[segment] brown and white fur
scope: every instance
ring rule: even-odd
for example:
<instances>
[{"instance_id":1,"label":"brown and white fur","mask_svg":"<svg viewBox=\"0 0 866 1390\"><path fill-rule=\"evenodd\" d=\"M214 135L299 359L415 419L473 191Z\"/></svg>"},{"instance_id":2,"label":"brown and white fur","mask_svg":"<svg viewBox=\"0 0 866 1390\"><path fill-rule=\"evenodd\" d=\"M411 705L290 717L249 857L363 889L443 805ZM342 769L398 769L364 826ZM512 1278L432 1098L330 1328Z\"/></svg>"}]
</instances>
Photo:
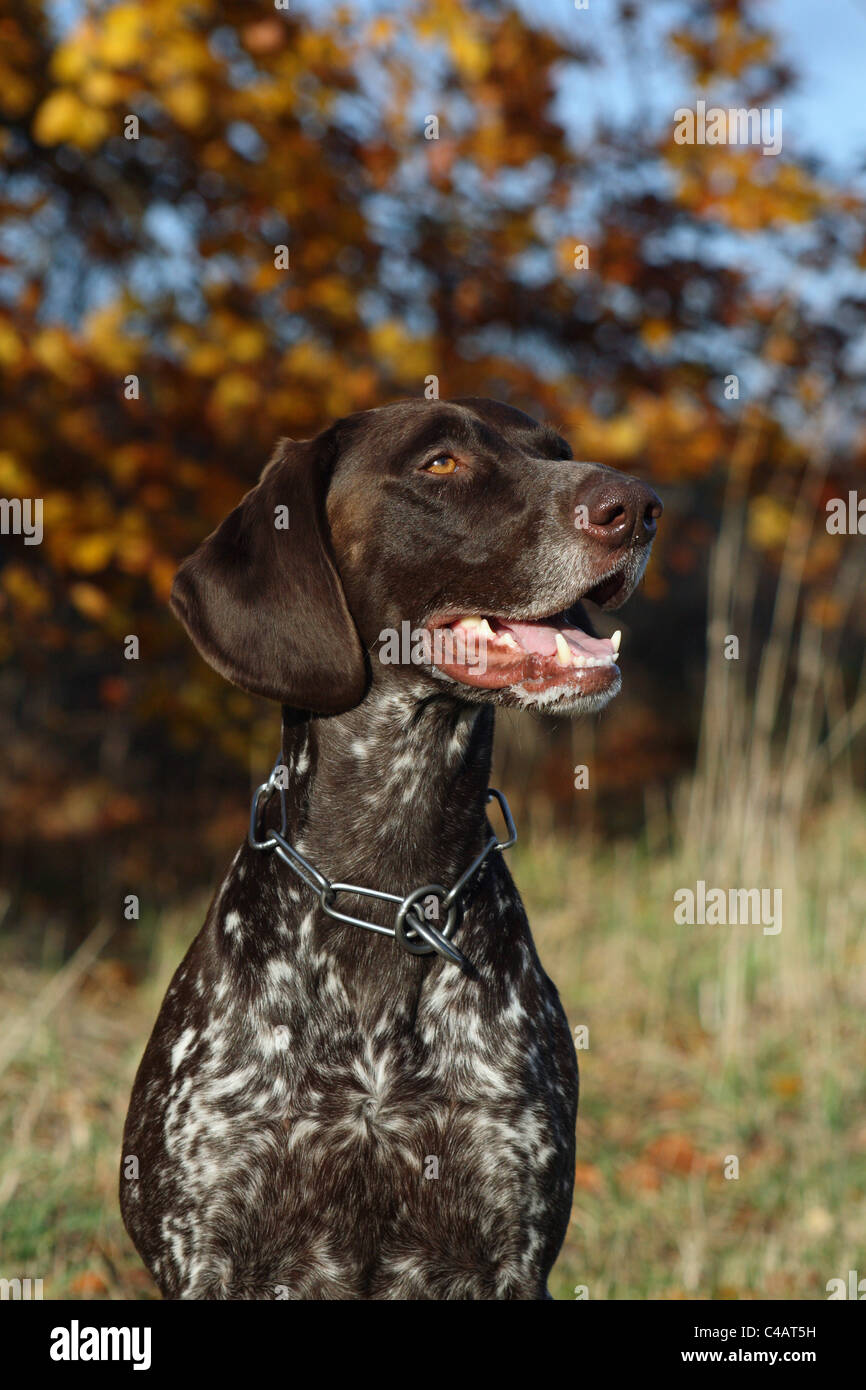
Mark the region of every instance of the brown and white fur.
<instances>
[{"instance_id":1,"label":"brown and white fur","mask_svg":"<svg viewBox=\"0 0 866 1390\"><path fill-rule=\"evenodd\" d=\"M464 970L437 955L412 956L387 939L326 917L315 894L273 855L243 845L170 986L135 1081L124 1135L121 1203L126 1227L165 1297L275 1299L542 1299L570 1217L578 1082L574 1048L558 994L539 962L521 901L501 854L492 854L464 894L455 942L470 964ZM328 878L402 894L422 884L453 884L488 838L487 792L496 704L574 714L600 708L620 688L615 653L591 636L580 598L617 608L634 588L647 562L661 505L646 485L599 465L579 463L559 435L510 407L475 398L451 403L404 402L341 420L310 442L283 443L257 486L179 571L172 603L204 656L228 679L283 705L283 761L289 770L287 838ZM490 659L474 666L459 659L388 664L377 658L384 630L472 633L480 616L490 622ZM556 631L570 635L571 666L546 650ZM341 899L341 910L386 921L365 899ZM288 530L273 525L278 506L289 507Z\"/></svg>"}]
</instances>

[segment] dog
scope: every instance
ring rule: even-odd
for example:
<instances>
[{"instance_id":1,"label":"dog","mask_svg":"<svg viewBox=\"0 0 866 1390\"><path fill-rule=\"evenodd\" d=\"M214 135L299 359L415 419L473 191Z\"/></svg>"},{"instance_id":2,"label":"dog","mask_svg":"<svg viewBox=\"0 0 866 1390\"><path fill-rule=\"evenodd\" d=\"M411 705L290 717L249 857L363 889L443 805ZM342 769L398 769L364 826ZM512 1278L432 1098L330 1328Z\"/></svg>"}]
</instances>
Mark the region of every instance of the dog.
<instances>
[{"instance_id":1,"label":"dog","mask_svg":"<svg viewBox=\"0 0 866 1390\"><path fill-rule=\"evenodd\" d=\"M594 635L581 599L615 610L644 574L662 505L647 484L605 466L576 461L563 437L515 408L477 397L449 402L403 401L341 419L309 441L282 441L258 483L177 572L171 604L201 654L227 681L283 706L282 771L255 801L250 840L240 849L165 997L134 1084L124 1134L120 1194L126 1228L164 1296L173 1299L542 1299L567 1228L573 1192L578 1076L574 1045L557 992L539 962L521 901L487 819L494 711L499 706L574 715L601 709L620 689L617 642ZM384 659L386 640L409 626L409 660ZM447 896L479 859L453 903Z\"/></svg>"}]
</instances>

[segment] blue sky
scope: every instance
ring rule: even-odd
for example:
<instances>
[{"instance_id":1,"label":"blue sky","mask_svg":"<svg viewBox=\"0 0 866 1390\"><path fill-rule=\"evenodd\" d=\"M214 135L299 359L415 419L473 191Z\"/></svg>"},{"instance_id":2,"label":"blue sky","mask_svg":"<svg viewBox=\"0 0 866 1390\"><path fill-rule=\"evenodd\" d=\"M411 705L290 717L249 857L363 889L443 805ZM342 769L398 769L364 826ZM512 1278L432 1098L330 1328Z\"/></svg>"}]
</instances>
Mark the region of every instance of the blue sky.
<instances>
[{"instance_id":1,"label":"blue sky","mask_svg":"<svg viewBox=\"0 0 866 1390\"><path fill-rule=\"evenodd\" d=\"M797 85L783 100L784 152L814 154L829 162L837 173L850 176L866 160L866 0L767 0L756 12L780 37L782 54L798 74ZM625 50L620 27L614 20L615 0L589 0L589 10L575 12L573 0L518 0L524 13L536 20L544 16L552 25L581 33L602 60L602 67L584 69L566 93L564 111L578 131L589 131L600 113L628 119L644 111L652 120L665 119L680 105L693 105L695 96L674 56L660 63L658 38L689 6L677 0L639 0L638 30L649 39L645 52L656 60L650 64L644 53Z\"/></svg>"},{"instance_id":2,"label":"blue sky","mask_svg":"<svg viewBox=\"0 0 866 1390\"><path fill-rule=\"evenodd\" d=\"M866 160L866 4L861 0L775 0L766 9L786 41L786 47L802 77L801 91L785 100L791 111L790 126L799 146L824 154L838 169L848 169Z\"/></svg>"}]
</instances>

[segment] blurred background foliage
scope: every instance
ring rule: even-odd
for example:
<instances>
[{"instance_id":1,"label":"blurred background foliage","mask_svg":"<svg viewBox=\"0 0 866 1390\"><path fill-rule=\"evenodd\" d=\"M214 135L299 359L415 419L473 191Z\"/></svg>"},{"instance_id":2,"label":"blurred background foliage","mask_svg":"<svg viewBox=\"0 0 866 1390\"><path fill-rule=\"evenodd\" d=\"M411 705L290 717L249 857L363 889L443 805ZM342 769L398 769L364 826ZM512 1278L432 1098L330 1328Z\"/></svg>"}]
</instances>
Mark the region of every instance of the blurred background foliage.
<instances>
[{"instance_id":1,"label":"blurred background foliage","mask_svg":"<svg viewBox=\"0 0 866 1390\"><path fill-rule=\"evenodd\" d=\"M433 373L443 398L474 392L507 400L563 430L577 453L652 478L667 510L645 586L622 613L624 692L600 721L502 720L497 770L531 848L516 861L542 948L575 1022L590 1022L575 1223L555 1288L589 1280L594 1296L822 1297L824 1281L861 1265L866 1223L862 1048L866 827L862 799L864 537L827 534L826 501L863 487L866 227L860 178L846 181L786 123L783 150L674 143L674 109L697 102L784 109L797 84L767 5L741 0L608 5L629 102L596 103L590 129L571 118L604 68L572 6L412 0L390 7L156 1L101 4L0 0L0 496L44 498L45 542L0 536L0 800L4 922L20 927L0 993L7 1018L0 1068L11 1101L2 1117L6 1258L51 1277L51 1295L130 1296L151 1288L121 1231L112 1189L126 1088L161 991L245 827L247 787L270 766L277 740L277 712L222 683L196 655L165 605L174 568L254 482L278 435L307 437L341 414L422 392ZM671 928L671 893L699 877L722 884L771 883L785 890L784 934ZM647 103L645 77L656 68L676 73L664 114ZM747 1157L749 1181L725 1184L718 1176L727 1151ZM122 921L122 897L141 894L142 922ZM575 764L591 766L590 791L574 791ZM740 636L740 661L723 659L728 633ZM140 660L124 660L126 635L140 637Z\"/></svg>"},{"instance_id":2,"label":"blurred background foliage","mask_svg":"<svg viewBox=\"0 0 866 1390\"><path fill-rule=\"evenodd\" d=\"M676 145L672 122L600 117L589 141L570 130L565 100L595 63L576 16L544 23L511 5L415 0L385 14L312 5L302 13L206 0L61 6L5 0L0 9L0 364L3 386L0 492L45 498L45 543L36 549L4 537L0 578L4 764L0 808L17 907L48 889L84 921L146 869L152 894L171 894L193 871L182 830L201 817L217 858L199 865L207 882L239 825L236 766L264 768L275 740L273 714L207 672L165 607L173 569L254 481L278 434L306 437L340 414L422 391L432 372L444 397L470 392L503 398L559 425L579 454L651 476L669 510L641 603L625 613L626 696L595 734L593 790L578 813L599 828L633 828L646 811L638 787L662 802L694 759L706 652L706 575L724 501L744 509L756 646L742 661L757 662L774 605L773 581L816 449L826 454L819 488L811 485L810 538L797 609L832 631L848 620L835 586L846 545L822 532L822 497L843 494L863 467L864 295L849 273L866 262L863 202L788 143L776 158L754 147ZM667 30L647 32L634 5L614 10L637 81L655 43L676 54L690 92L756 106L778 106L792 79L755 4L712 1L673 9ZM558 816L578 817L565 736L513 748L511 768L525 801L536 788ZM861 648L847 645L839 679L850 686ZM125 634L140 636L141 660L123 659ZM589 247L589 269L573 268L577 244ZM438 113L439 139L424 139L426 117ZM723 396L728 374L739 376L739 400ZM275 269L275 246L288 247L289 269ZM139 377L139 399L126 399L129 374Z\"/></svg>"}]
</instances>

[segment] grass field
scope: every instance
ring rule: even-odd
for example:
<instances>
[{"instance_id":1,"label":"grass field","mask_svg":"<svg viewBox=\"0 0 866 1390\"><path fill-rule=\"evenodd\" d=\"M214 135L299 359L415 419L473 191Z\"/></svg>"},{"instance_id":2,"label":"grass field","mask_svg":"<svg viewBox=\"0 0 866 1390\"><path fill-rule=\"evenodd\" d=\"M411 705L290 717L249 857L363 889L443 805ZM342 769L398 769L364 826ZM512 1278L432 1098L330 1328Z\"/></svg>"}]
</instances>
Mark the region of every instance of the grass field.
<instances>
[{"instance_id":1,"label":"grass field","mask_svg":"<svg viewBox=\"0 0 866 1390\"><path fill-rule=\"evenodd\" d=\"M589 1029L589 1047L582 1049L577 1181L572 1226L551 1283L555 1298L573 1298L582 1285L590 1298L825 1298L827 1279L866 1269L866 1071L863 1048L866 989L866 806L853 802L812 821L792 861L782 932L770 937L758 927L675 926L672 894L703 875L687 856L627 845L592 851L548 835L518 847L511 864L528 906L542 958L560 990L572 1023ZM117 959L98 937L61 970L47 943L41 966L24 965L7 951L0 976L3 1033L0 1049L0 1276L43 1277L45 1298L147 1298L156 1294L121 1226L116 1195L118 1152L130 1082L169 975L203 916L199 902L157 922L141 923L142 972ZM729 1154L739 1161L739 1178L723 1176Z\"/></svg>"}]
</instances>

